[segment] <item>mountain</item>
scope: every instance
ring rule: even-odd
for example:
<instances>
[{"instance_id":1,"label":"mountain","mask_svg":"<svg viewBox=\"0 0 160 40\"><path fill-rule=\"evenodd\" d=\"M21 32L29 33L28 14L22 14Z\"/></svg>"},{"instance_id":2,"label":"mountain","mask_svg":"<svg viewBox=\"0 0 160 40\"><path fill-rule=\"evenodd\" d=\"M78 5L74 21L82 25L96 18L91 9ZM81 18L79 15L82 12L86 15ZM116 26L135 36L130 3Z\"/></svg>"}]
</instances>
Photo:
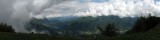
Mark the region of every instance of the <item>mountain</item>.
<instances>
[{"instance_id":1,"label":"mountain","mask_svg":"<svg viewBox=\"0 0 160 40\"><path fill-rule=\"evenodd\" d=\"M37 32L46 31L50 34L55 35L53 34L59 35L57 34L63 35L61 34L65 35L68 35L73 34L71 35L88 34L95 34L99 33L95 30L97 30L96 28L100 26L101 27L103 27L103 25L107 25L109 23L114 23L116 27L117 28L121 30L129 30L133 26L135 21L136 21L138 17L133 17L135 18L129 17L120 18L119 16L115 16L111 15L109 16L105 16L93 17L87 16L89 17L67 17L63 18L65 17L54 18L50 18L38 19L34 18L27 24L25 25L29 25L25 27L30 31L32 30L36 30Z\"/></svg>"},{"instance_id":2,"label":"mountain","mask_svg":"<svg viewBox=\"0 0 160 40\"><path fill-rule=\"evenodd\" d=\"M128 32L115 36L109 37L105 37L97 35L80 35L84 37L80 38L77 38L77 35L73 36L75 37L65 36L58 36L50 35L35 33L22 33L6 32L0 31L0 40L23 40L21 39L26 40L160 40L160 30L159 32L160 28L160 17L150 16L146 17L141 17L137 19L138 20L134 22L136 22L131 30L128 31L137 30L144 30L139 32L135 31L131 32L133 33L126 33ZM91 27L96 26L91 23L98 24L93 22L95 22L96 19L96 21L100 19L99 18L102 20L102 18L104 18L103 20L107 18L111 18L110 19L112 22L114 18L115 19L119 21L121 21L123 19L123 21L127 21L129 17L124 18L126 19L123 18L117 19L117 16L111 16L113 17L107 16L102 16L102 17L96 18L98 17L82 17L70 19L66 18L68 19L64 21L61 20L61 21L58 19L53 18L53 19L51 18L47 19L49 18L41 19L35 19L34 17L33 21L32 19L28 25L27 23L28 27L32 27L32 28L36 29L37 33L39 31L43 31L45 30L51 33L51 32L61 34L58 32L63 32L59 30L64 30L64 34L65 32L69 34L74 35L74 33L72 32L74 32L72 28L70 29L66 27L75 27L74 31L75 30L79 32L81 30L83 29L79 29L77 28L81 27L82 24L81 23L86 23L87 25L87 26L84 24L82 25L85 25L88 30L87 29L85 30L89 31L91 30L90 26L88 28L89 23L90 24L94 25L92 26ZM67 28L68 29L53 28L57 26L49 25L49 23L53 24L51 23L59 23L60 21L62 25L66 24L67 25L66 23L74 23L70 26L63 26ZM119 25L120 27L117 26L119 24L114 23L116 24L117 27L117 28L122 29L119 27L125 28L124 27L124 24L123 26ZM76 26L72 26L73 24L76 25L78 25L78 27ZM105 21L104 21L105 24L107 22ZM99 22L101 22L104 23L101 21ZM99 26L102 27L104 26ZM132 19L134 19L133 17ZM109 21L108 19L107 21ZM116 22L115 20L114 22ZM56 20L58 21L55 21Z\"/></svg>"}]
</instances>

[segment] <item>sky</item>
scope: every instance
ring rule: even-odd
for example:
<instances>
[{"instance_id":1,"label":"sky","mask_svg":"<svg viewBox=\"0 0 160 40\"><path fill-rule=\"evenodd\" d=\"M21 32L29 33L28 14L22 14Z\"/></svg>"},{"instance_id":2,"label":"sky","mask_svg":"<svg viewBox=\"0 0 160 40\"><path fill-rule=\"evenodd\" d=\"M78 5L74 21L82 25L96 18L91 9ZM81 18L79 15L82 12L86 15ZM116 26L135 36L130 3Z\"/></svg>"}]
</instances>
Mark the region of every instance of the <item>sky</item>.
<instances>
[{"instance_id":1,"label":"sky","mask_svg":"<svg viewBox=\"0 0 160 40\"><path fill-rule=\"evenodd\" d=\"M54 17L69 16L73 15L74 16L96 16L107 15L105 16L110 15L117 15L121 17L134 17L142 15L146 15L145 16L149 14L150 13L153 15L159 16L159 9L160 9L159 7L160 3L159 5L159 0L74 0L72 1L64 2L57 5L58 6L51 7L45 10L48 10L43 12L45 13L42 13L42 15L38 15L37 18L41 18L45 15L44 14L48 13L50 15L48 16L49 15L45 16L49 18L50 16L51 18ZM58 14L55 14L56 13Z\"/></svg>"},{"instance_id":2,"label":"sky","mask_svg":"<svg viewBox=\"0 0 160 40\"><path fill-rule=\"evenodd\" d=\"M17 32L27 32L27 29L26 31L24 25L28 22L33 18L43 19L44 17L48 18L63 17L71 16L73 17L77 16L75 17L93 16L94 17L101 16L116 15L120 17L135 17L143 15L145 16L149 14L153 15L154 16L160 16L160 0L0 0L0 22L6 22L8 24L12 25L13 27L16 31Z\"/></svg>"}]
</instances>

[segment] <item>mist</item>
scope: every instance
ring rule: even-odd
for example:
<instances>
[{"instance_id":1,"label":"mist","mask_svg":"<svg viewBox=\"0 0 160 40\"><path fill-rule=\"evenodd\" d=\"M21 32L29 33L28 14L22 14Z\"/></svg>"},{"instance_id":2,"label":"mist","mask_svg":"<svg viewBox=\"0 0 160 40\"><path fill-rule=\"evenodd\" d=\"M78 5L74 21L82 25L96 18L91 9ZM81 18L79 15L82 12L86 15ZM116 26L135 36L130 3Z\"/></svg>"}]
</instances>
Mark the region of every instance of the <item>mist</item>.
<instances>
[{"instance_id":1,"label":"mist","mask_svg":"<svg viewBox=\"0 0 160 40\"><path fill-rule=\"evenodd\" d=\"M71 1L69 0L0 0L1 2L0 6L1 4L0 9L1 9L0 13L1 17L0 15L0 21L3 22L7 23L8 24L12 25L16 32L29 32L25 29L24 25L28 22L29 22L30 19L36 15L41 14L42 11L49 7L60 3L66 1Z\"/></svg>"},{"instance_id":2,"label":"mist","mask_svg":"<svg viewBox=\"0 0 160 40\"><path fill-rule=\"evenodd\" d=\"M92 16L94 17L101 16L116 15L120 17L134 17L141 16L141 15L145 16L149 14L153 15L154 16L160 16L160 1L156 0L103 0L99 2L91 0L0 0L0 21L2 22L6 22L8 24L12 25L16 32L29 32L26 30L25 29L24 25L28 22L33 18L43 19L44 17L48 18L61 17L71 16L75 17L75 16L77 17Z\"/></svg>"}]
</instances>

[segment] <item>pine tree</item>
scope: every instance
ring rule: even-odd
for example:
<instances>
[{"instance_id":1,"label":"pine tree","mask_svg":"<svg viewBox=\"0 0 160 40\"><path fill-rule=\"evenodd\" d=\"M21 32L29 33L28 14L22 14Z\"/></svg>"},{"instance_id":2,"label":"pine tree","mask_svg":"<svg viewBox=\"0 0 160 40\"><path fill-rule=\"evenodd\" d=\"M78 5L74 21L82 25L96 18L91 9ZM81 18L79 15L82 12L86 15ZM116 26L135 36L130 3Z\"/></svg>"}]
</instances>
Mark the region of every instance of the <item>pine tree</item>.
<instances>
[{"instance_id":1,"label":"pine tree","mask_svg":"<svg viewBox=\"0 0 160 40\"><path fill-rule=\"evenodd\" d=\"M126 33L132 33L141 32L145 32L157 26L160 22L159 19L160 21L160 17L153 16L152 17L150 13L149 16L145 18L146 17L140 17L136 22L132 29Z\"/></svg>"},{"instance_id":2,"label":"pine tree","mask_svg":"<svg viewBox=\"0 0 160 40\"><path fill-rule=\"evenodd\" d=\"M107 27L106 25L104 29L100 27L97 27L98 29L101 33L101 35L106 36L113 37L111 36L115 36L119 33L117 33L117 29L116 29L114 24L108 24Z\"/></svg>"},{"instance_id":3,"label":"pine tree","mask_svg":"<svg viewBox=\"0 0 160 40\"><path fill-rule=\"evenodd\" d=\"M14 28L13 30L12 27L4 23L1 23L0 26L0 32L14 32Z\"/></svg>"}]
</instances>

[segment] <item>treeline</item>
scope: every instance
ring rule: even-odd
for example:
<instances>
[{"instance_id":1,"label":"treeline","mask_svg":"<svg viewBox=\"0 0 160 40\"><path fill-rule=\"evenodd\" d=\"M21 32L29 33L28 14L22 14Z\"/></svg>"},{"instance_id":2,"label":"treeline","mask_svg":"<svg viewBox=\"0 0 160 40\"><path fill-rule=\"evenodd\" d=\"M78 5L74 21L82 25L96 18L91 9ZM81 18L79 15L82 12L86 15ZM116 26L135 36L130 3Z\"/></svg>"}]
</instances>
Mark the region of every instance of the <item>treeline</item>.
<instances>
[{"instance_id":1,"label":"treeline","mask_svg":"<svg viewBox=\"0 0 160 40\"><path fill-rule=\"evenodd\" d=\"M142 32L146 32L152 29L153 28L154 28L158 25L160 24L160 17L153 16L149 15L150 16L145 17L147 16L143 17L144 16L139 17L131 29L124 33L125 34L130 34ZM119 34L120 34L118 29L117 29L113 23L111 24L109 24L103 25L99 27L96 28L100 31L101 35L109 37L116 36Z\"/></svg>"},{"instance_id":2,"label":"treeline","mask_svg":"<svg viewBox=\"0 0 160 40\"><path fill-rule=\"evenodd\" d=\"M63 20L60 18L58 18L54 19L56 18L46 19L48 18L42 19L37 19L33 18L28 24L25 25L29 25L31 26L26 26L26 29L29 29L30 32L31 29L35 29L37 31L42 31L44 30L49 32L47 33L54 35L54 34L70 36L74 36L77 35L75 36L79 35L77 36L81 35L79 36L83 35L98 35L99 37L99 33L97 34L96 34L97 30L96 32L97 29L96 28L98 27L104 30L102 31L101 29L101 32L105 32L103 31L108 30L107 27L109 23L109 26L111 22L111 25L114 25L117 32L117 30L116 28L121 28L121 30L125 30L130 29L130 28L134 23L137 19L137 17L133 18L129 17L121 18L119 16L109 15L110 16L106 16L90 17L91 16L85 17L81 17L69 19L63 19ZM63 34L58 34L58 32L60 32ZM91 34L85 33L83 32L88 32ZM105 34L103 33L102 33L100 34ZM107 28L102 28L105 27ZM59 20L60 19L62 20ZM112 24L113 23L115 24Z\"/></svg>"},{"instance_id":3,"label":"treeline","mask_svg":"<svg viewBox=\"0 0 160 40\"><path fill-rule=\"evenodd\" d=\"M160 24L160 17L152 16L149 15L148 17L142 17L142 16L138 18L133 27L133 28L125 33L123 34L127 34L141 32L146 32L152 29L153 28L154 28L158 25ZM119 35L120 35L119 30L120 29L116 28L116 24L112 23L107 24L98 26L97 27L98 31L99 29L100 35L102 35L104 38L109 37L113 37ZM45 36L43 35L36 34L38 35L34 34L27 34L23 33L25 34L19 33L20 34L16 33L14 34L19 35L21 35L16 37L19 37L19 39L24 39L28 40L26 39L33 40L35 39L38 40L52 39L55 40L53 39L62 40L66 40L61 38L63 38L69 39L69 38L67 38L68 36L67 37L63 36L65 37L61 36L57 37L53 36L54 37L46 35ZM11 27L13 26L8 25L5 23L0 23L0 32L15 32L13 28ZM125 36L119 38L118 40L122 40L122 38L129 37L125 39L129 39L130 37L131 36L127 36L123 35ZM97 40L101 40L102 39L98 38L99 36L98 34L97 38ZM11 35L12 36L10 37L14 39L15 36ZM95 37L90 39L94 39L95 38L96 39ZM74 39L75 38L71 38L70 39ZM6 35L10 35L11 34L8 34ZM91 37L94 35L89 36ZM88 37L87 35L86 39ZM23 38L20 37L25 37ZM36 23L35 25L37 25ZM40 25L39 23L38 25ZM134 37L136 36L132 36ZM135 38L131 38L133 39ZM26 36L27 35L29 36Z\"/></svg>"},{"instance_id":4,"label":"treeline","mask_svg":"<svg viewBox=\"0 0 160 40\"><path fill-rule=\"evenodd\" d=\"M11 27L13 26L8 25L5 23L0 23L0 32L15 32L13 28Z\"/></svg>"},{"instance_id":5,"label":"treeline","mask_svg":"<svg viewBox=\"0 0 160 40\"><path fill-rule=\"evenodd\" d=\"M159 23L160 25L160 17L153 16L149 15L148 17L143 17L141 16L136 22L132 29L126 33L133 33L142 32L146 32L152 29L153 28L155 28Z\"/></svg>"}]
</instances>

